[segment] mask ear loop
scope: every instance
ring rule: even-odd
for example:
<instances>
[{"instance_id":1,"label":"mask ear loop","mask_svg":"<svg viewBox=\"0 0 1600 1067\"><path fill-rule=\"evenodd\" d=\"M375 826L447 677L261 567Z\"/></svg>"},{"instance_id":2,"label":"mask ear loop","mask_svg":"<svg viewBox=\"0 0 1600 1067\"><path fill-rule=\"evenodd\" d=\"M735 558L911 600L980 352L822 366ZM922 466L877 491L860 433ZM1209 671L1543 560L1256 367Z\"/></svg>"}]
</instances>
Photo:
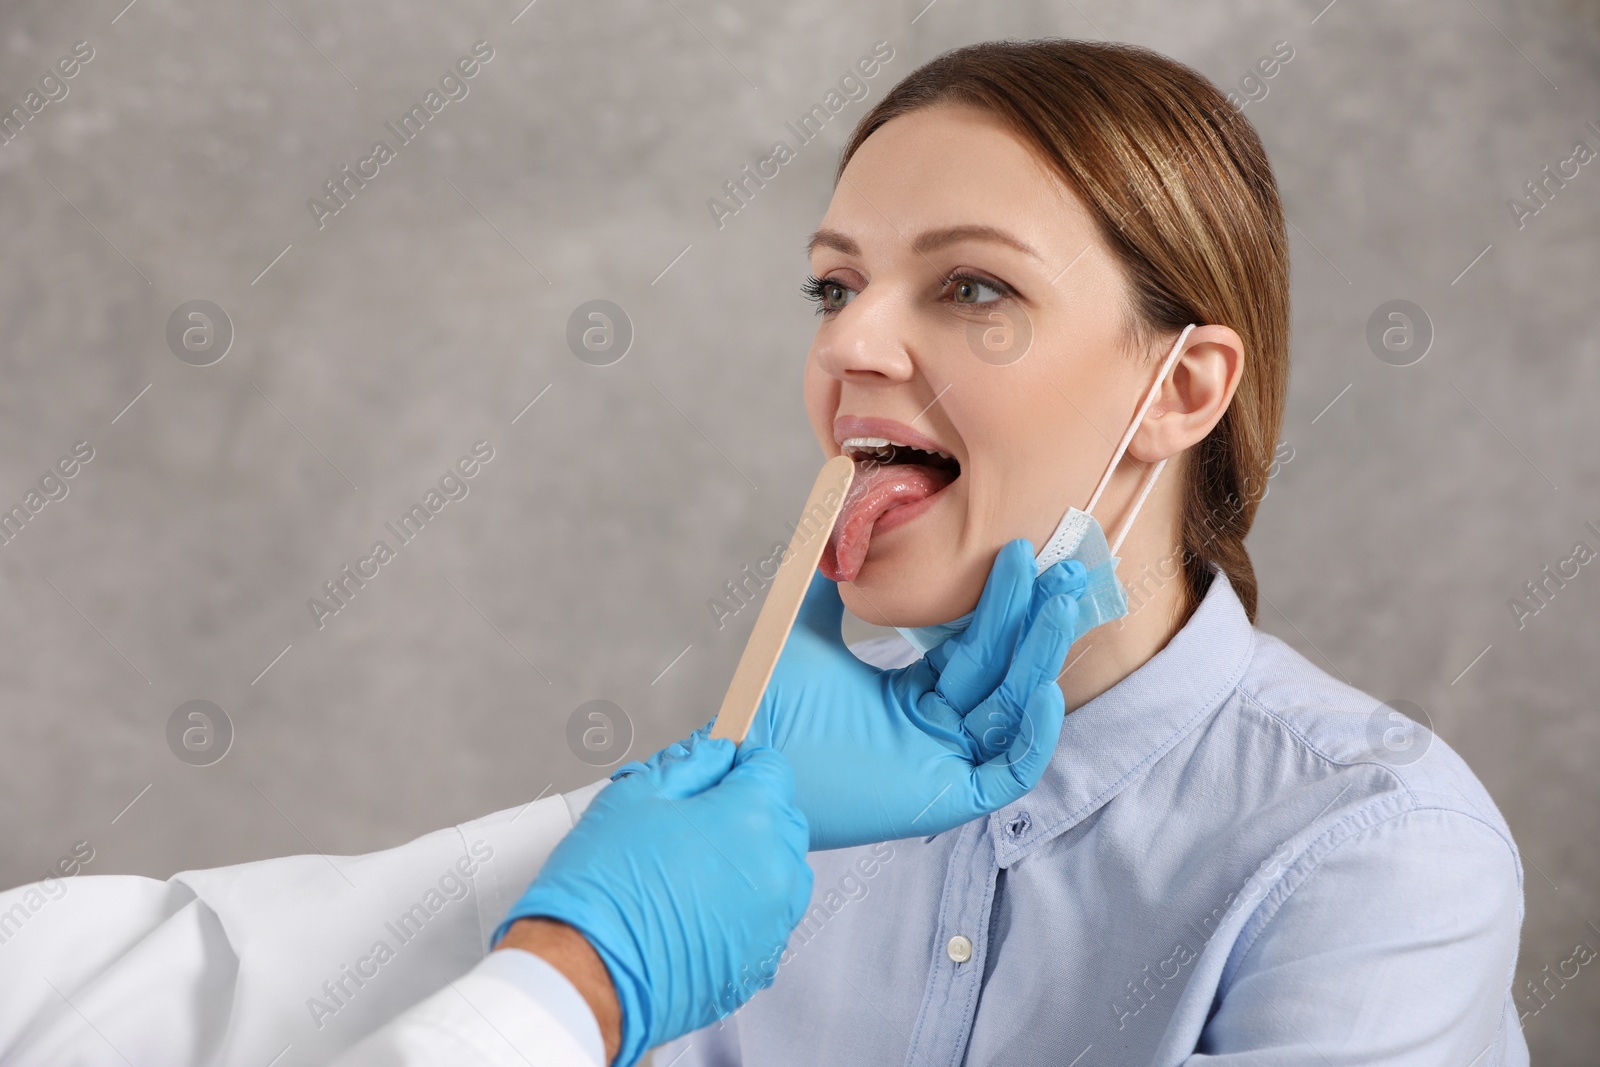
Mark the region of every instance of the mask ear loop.
<instances>
[{"instance_id":1,"label":"mask ear loop","mask_svg":"<svg viewBox=\"0 0 1600 1067\"><path fill-rule=\"evenodd\" d=\"M1165 378L1183 347L1185 340L1196 324L1188 324L1180 334L1162 365L1155 380L1113 454L1111 460L1085 509L1086 514L1091 514L1132 438L1139 428L1146 413ZM1142 479L1140 491L1126 518L1119 526L1115 537L1109 547L1110 555L1115 556L1133 521L1167 461L1162 458Z\"/></svg>"}]
</instances>

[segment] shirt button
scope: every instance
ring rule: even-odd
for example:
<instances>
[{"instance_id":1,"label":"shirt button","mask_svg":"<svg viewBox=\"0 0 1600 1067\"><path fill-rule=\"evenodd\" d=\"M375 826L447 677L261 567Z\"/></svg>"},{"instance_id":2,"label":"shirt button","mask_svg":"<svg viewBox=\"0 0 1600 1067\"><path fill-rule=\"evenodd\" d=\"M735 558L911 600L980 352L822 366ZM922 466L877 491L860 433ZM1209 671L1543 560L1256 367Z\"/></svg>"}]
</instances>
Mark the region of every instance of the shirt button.
<instances>
[{"instance_id":1,"label":"shirt button","mask_svg":"<svg viewBox=\"0 0 1600 1067\"><path fill-rule=\"evenodd\" d=\"M949 940L946 948L947 954L952 961L958 964L964 963L971 959L973 947L971 942L966 936L956 935Z\"/></svg>"}]
</instances>

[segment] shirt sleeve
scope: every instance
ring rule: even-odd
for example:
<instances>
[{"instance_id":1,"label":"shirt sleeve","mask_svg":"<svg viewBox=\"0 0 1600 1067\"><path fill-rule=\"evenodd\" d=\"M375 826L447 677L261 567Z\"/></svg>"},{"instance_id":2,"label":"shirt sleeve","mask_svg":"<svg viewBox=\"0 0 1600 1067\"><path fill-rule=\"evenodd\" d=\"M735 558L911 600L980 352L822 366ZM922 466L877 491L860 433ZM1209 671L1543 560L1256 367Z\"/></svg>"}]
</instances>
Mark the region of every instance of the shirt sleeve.
<instances>
[{"instance_id":1,"label":"shirt sleeve","mask_svg":"<svg viewBox=\"0 0 1600 1067\"><path fill-rule=\"evenodd\" d=\"M485 958L488 937L604 781L571 794L554 796L434 833L389 850L358 856L296 856L176 875L166 882L140 877L79 875L0 892L0 1046L7 1064L143 1063L228 1065L276 1063L277 1067L325 1063Z\"/></svg>"},{"instance_id":2,"label":"shirt sleeve","mask_svg":"<svg viewBox=\"0 0 1600 1067\"><path fill-rule=\"evenodd\" d=\"M580 994L560 972L536 956L518 949L492 952L471 971L392 1021L334 1062L333 1067L440 1067L601 1067L605 1057L598 1025Z\"/></svg>"},{"instance_id":3,"label":"shirt sleeve","mask_svg":"<svg viewBox=\"0 0 1600 1067\"><path fill-rule=\"evenodd\" d=\"M1444 1064L1504 1067L1491 1050L1501 1045L1503 1028L1519 1026L1508 1006L1522 915L1521 867L1510 843L1487 824L1454 810L1424 809L1404 812L1347 832L1309 860L1293 865L1243 933L1225 974L1215 1011L1186 1067L1260 1067L1290 1065L1420 1067ZM1509 1046L1524 1052L1507 1063L1526 1063L1525 1045L1516 1034Z\"/></svg>"}]
</instances>

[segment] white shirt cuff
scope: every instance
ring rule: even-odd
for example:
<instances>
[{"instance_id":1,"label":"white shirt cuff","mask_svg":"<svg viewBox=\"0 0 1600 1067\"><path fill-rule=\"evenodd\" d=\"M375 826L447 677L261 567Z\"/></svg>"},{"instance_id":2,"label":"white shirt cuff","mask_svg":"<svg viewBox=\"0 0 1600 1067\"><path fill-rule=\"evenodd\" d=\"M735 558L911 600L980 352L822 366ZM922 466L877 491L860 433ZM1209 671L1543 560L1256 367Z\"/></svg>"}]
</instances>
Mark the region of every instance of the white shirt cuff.
<instances>
[{"instance_id":1,"label":"white shirt cuff","mask_svg":"<svg viewBox=\"0 0 1600 1067\"><path fill-rule=\"evenodd\" d=\"M537 955L520 949L509 948L490 952L473 969L472 973L495 977L517 988L545 1007L551 1016L557 1019L579 1045L598 1063L606 1063L603 1042L597 1022L582 995L561 972Z\"/></svg>"}]
</instances>

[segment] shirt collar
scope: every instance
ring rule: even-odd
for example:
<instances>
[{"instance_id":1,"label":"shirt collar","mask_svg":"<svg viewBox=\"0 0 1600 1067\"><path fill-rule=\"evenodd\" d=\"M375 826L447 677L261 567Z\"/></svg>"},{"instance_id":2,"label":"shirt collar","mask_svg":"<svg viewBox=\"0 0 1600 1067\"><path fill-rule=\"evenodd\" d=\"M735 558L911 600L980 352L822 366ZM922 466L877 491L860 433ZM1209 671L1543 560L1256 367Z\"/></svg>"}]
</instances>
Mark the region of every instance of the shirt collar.
<instances>
[{"instance_id":1,"label":"shirt collar","mask_svg":"<svg viewBox=\"0 0 1600 1067\"><path fill-rule=\"evenodd\" d=\"M1225 573L1213 567L1214 576L1205 597L1185 625L1154 656L1121 681L1066 716L1057 747L1038 785L1026 796L989 816L997 866L1006 867L1073 827L1109 801L1219 707L1240 682L1254 648L1254 630Z\"/></svg>"}]
</instances>

